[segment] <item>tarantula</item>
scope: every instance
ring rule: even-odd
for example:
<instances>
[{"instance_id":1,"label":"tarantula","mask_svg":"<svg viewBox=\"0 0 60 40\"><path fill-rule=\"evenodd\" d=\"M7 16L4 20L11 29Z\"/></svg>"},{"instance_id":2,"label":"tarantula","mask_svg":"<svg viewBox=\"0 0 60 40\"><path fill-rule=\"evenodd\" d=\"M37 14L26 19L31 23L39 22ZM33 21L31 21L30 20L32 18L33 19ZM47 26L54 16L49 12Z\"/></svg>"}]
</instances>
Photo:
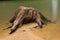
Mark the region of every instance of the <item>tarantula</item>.
<instances>
[{"instance_id":1,"label":"tarantula","mask_svg":"<svg viewBox=\"0 0 60 40\"><path fill-rule=\"evenodd\" d=\"M17 9L15 12L15 14L11 20L9 21L12 25L9 27L5 29L11 28L11 30L10 34L12 34L14 32L20 27L24 24L32 22L36 22L38 25L38 27L42 28L44 24L46 24L50 22L51 22L51 21L44 17L41 13L41 11L40 13L37 9L30 7L21 6L18 8Z\"/></svg>"}]
</instances>

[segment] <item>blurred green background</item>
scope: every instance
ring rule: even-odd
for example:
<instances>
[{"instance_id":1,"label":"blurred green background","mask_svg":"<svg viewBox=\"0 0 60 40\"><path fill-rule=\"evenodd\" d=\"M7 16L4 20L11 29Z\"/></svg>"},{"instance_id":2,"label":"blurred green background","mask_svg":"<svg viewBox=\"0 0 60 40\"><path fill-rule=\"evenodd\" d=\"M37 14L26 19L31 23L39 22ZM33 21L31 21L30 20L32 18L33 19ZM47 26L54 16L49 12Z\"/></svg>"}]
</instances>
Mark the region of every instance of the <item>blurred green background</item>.
<instances>
[{"instance_id":1,"label":"blurred green background","mask_svg":"<svg viewBox=\"0 0 60 40\"><path fill-rule=\"evenodd\" d=\"M1 29L5 28L9 26L9 23L8 23L9 21L13 16L15 11L19 6L28 6L28 7L33 7L39 10L45 17L47 17L47 18L52 20L52 0L15 0L15 1L14 0L0 0L0 37L2 37L7 34L6 33L8 30L6 30L5 31ZM51 28L50 29L51 31L52 31L51 33L52 35L54 34L55 35L54 33L55 33L56 30L56 33L58 33L59 34L60 31L60 27L59 27L60 25L58 25L55 27L55 26L52 26L53 27L52 30L51 30ZM58 0L58 13L57 13L57 18L56 21L59 21L60 20L60 0ZM53 34L52 33L53 32ZM50 26L51 27L51 26ZM49 31L49 30L48 30ZM52 30L53 30L53 31ZM59 36L59 35L58 36Z\"/></svg>"},{"instance_id":2,"label":"blurred green background","mask_svg":"<svg viewBox=\"0 0 60 40\"><path fill-rule=\"evenodd\" d=\"M2 26L2 28L7 26L8 25L8 21L12 18L17 7L18 8L20 6L28 6L33 7L39 10L43 15L47 17L47 18L52 20L52 8L51 1L53 0L17 0L13 1L9 0L11 1L7 0L9 1L6 0L2 1L4 0L0 0L0 29ZM57 21L60 20L59 16L60 18L60 7L59 9L60 5L58 3L59 7L58 5L58 11L57 16L58 14L57 19ZM60 2L60 1L59 0L59 2Z\"/></svg>"}]
</instances>

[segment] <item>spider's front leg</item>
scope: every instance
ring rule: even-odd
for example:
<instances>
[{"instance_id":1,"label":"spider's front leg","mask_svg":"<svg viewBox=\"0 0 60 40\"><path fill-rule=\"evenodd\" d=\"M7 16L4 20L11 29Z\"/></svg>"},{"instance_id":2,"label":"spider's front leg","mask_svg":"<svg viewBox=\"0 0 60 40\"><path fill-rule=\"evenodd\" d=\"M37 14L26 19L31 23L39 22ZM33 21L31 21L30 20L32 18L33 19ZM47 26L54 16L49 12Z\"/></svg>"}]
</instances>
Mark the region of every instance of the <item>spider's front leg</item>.
<instances>
[{"instance_id":1,"label":"spider's front leg","mask_svg":"<svg viewBox=\"0 0 60 40\"><path fill-rule=\"evenodd\" d=\"M24 18L24 15L23 17L24 14L18 16L17 17L15 21L14 21L12 25L11 32L8 34L11 34L17 30L18 28L22 26L22 22Z\"/></svg>"}]
</instances>

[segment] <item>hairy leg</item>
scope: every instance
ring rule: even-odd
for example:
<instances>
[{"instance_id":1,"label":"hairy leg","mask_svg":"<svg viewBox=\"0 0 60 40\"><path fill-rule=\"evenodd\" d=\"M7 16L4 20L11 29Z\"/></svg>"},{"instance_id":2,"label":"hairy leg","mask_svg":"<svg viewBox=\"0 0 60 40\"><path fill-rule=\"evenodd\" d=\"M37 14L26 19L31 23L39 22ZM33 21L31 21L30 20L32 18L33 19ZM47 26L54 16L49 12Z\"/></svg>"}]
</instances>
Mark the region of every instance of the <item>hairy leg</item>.
<instances>
[{"instance_id":1,"label":"hairy leg","mask_svg":"<svg viewBox=\"0 0 60 40\"><path fill-rule=\"evenodd\" d=\"M35 18L36 16L36 21L38 25L38 27L39 25L41 29L42 28L42 24L41 20L42 22L41 18L41 14L40 16L38 11L37 10L36 14Z\"/></svg>"},{"instance_id":2,"label":"hairy leg","mask_svg":"<svg viewBox=\"0 0 60 40\"><path fill-rule=\"evenodd\" d=\"M2 29L4 30L9 29L13 26L9 26L9 27Z\"/></svg>"},{"instance_id":3,"label":"hairy leg","mask_svg":"<svg viewBox=\"0 0 60 40\"><path fill-rule=\"evenodd\" d=\"M8 34L11 34L15 32L18 28L22 26L22 23L18 24L14 29L11 29L11 32Z\"/></svg>"},{"instance_id":4,"label":"hairy leg","mask_svg":"<svg viewBox=\"0 0 60 40\"><path fill-rule=\"evenodd\" d=\"M20 20L21 21L20 23L17 19L18 23L17 21L16 23L12 25L11 32L8 34L11 34L17 30L18 28L22 26L22 21Z\"/></svg>"},{"instance_id":5,"label":"hairy leg","mask_svg":"<svg viewBox=\"0 0 60 40\"><path fill-rule=\"evenodd\" d=\"M9 22L12 23L13 23L16 18L14 15L12 19L11 18Z\"/></svg>"},{"instance_id":6,"label":"hairy leg","mask_svg":"<svg viewBox=\"0 0 60 40\"><path fill-rule=\"evenodd\" d=\"M37 19L36 21L38 25L38 27L39 25L41 29L42 28L42 24L40 20Z\"/></svg>"},{"instance_id":7,"label":"hairy leg","mask_svg":"<svg viewBox=\"0 0 60 40\"><path fill-rule=\"evenodd\" d=\"M20 12L17 16L14 22L13 23L10 34L16 31L17 28L23 26L21 25L23 18L24 20L24 17L25 13L24 15L25 11L22 12ZM20 25L20 26L19 27L19 25Z\"/></svg>"}]
</instances>

